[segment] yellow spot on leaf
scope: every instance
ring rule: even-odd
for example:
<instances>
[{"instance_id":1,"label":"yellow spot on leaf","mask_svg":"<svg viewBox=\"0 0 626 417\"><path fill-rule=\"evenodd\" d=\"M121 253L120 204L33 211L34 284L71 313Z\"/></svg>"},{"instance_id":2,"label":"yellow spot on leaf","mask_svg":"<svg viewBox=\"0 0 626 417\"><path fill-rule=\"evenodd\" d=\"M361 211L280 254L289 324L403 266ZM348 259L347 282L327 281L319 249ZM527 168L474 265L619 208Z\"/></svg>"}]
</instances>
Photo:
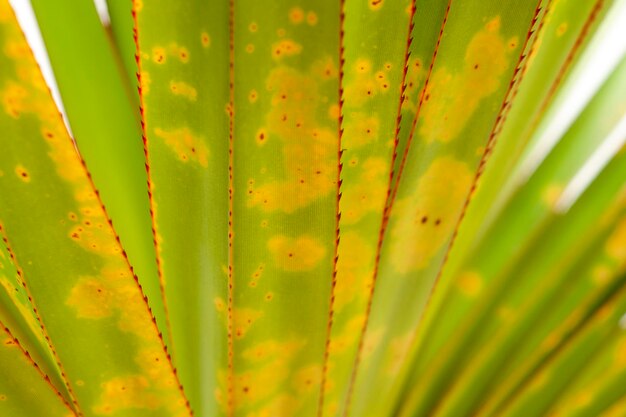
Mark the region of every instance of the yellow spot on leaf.
<instances>
[{"instance_id":1,"label":"yellow spot on leaf","mask_svg":"<svg viewBox=\"0 0 626 417\"><path fill-rule=\"evenodd\" d=\"M1 92L4 110L8 115L14 118L18 118L21 113L25 111L26 101L28 94L25 88L18 84L12 82L8 82L6 88Z\"/></svg>"},{"instance_id":2,"label":"yellow spot on leaf","mask_svg":"<svg viewBox=\"0 0 626 417\"><path fill-rule=\"evenodd\" d=\"M201 43L204 48L208 48L210 45L211 40L209 34L205 32L202 32L201 35Z\"/></svg>"},{"instance_id":3,"label":"yellow spot on leaf","mask_svg":"<svg viewBox=\"0 0 626 417\"><path fill-rule=\"evenodd\" d=\"M368 0L368 4L370 9L376 11L382 8L384 4L384 0Z\"/></svg>"},{"instance_id":4,"label":"yellow spot on leaf","mask_svg":"<svg viewBox=\"0 0 626 417\"><path fill-rule=\"evenodd\" d=\"M92 278L80 278L77 283L72 289L69 296L66 301L66 304L76 310L76 313L79 318L98 319L111 316L112 312L113 295L109 289L99 280Z\"/></svg>"},{"instance_id":5,"label":"yellow spot on leaf","mask_svg":"<svg viewBox=\"0 0 626 417\"><path fill-rule=\"evenodd\" d=\"M312 73L324 82L337 77L338 72L333 60L329 57L316 61L312 66Z\"/></svg>"},{"instance_id":6,"label":"yellow spot on leaf","mask_svg":"<svg viewBox=\"0 0 626 417\"><path fill-rule=\"evenodd\" d=\"M164 141L177 155L179 159L184 162L194 161L204 168L208 167L208 158L209 152L203 137L196 136L189 128L185 127L179 129L168 131L158 128L154 129L154 133Z\"/></svg>"},{"instance_id":7,"label":"yellow spot on leaf","mask_svg":"<svg viewBox=\"0 0 626 417\"><path fill-rule=\"evenodd\" d=\"M617 344L615 351L615 364L622 368L626 365L626 339L622 338Z\"/></svg>"},{"instance_id":8,"label":"yellow spot on leaf","mask_svg":"<svg viewBox=\"0 0 626 417\"><path fill-rule=\"evenodd\" d=\"M350 115L351 117L347 118L344 124L344 134L343 138L346 148L351 150L356 149L375 141L378 140L379 129L380 125L379 119L374 115L355 112Z\"/></svg>"},{"instance_id":9,"label":"yellow spot on leaf","mask_svg":"<svg viewBox=\"0 0 626 417\"><path fill-rule=\"evenodd\" d=\"M562 193L563 189L562 185L556 184L549 184L543 191L541 196L543 201L548 207L552 207L556 204Z\"/></svg>"},{"instance_id":10,"label":"yellow spot on leaf","mask_svg":"<svg viewBox=\"0 0 626 417\"><path fill-rule=\"evenodd\" d=\"M409 332L390 340L388 353L386 370L388 375L395 376L399 373L402 368L408 350L413 339L413 332Z\"/></svg>"},{"instance_id":11,"label":"yellow spot on leaf","mask_svg":"<svg viewBox=\"0 0 626 417\"><path fill-rule=\"evenodd\" d=\"M299 24L303 22L304 18L304 11L299 7L293 7L289 12L289 20L294 24Z\"/></svg>"},{"instance_id":12,"label":"yellow spot on leaf","mask_svg":"<svg viewBox=\"0 0 626 417\"><path fill-rule=\"evenodd\" d=\"M152 59L155 63L159 64L162 64L166 62L166 50L162 47L154 47L152 50Z\"/></svg>"},{"instance_id":13,"label":"yellow spot on leaf","mask_svg":"<svg viewBox=\"0 0 626 417\"><path fill-rule=\"evenodd\" d=\"M237 339L243 338L249 330L252 325L260 318L263 316L263 312L259 310L256 310L248 308L236 308L233 313L234 329L234 334Z\"/></svg>"},{"instance_id":14,"label":"yellow spot on leaf","mask_svg":"<svg viewBox=\"0 0 626 417\"><path fill-rule=\"evenodd\" d=\"M356 63L354 64L356 73L362 74L366 74L370 72L372 68L371 63L369 60L365 59L358 59Z\"/></svg>"},{"instance_id":15,"label":"yellow spot on leaf","mask_svg":"<svg viewBox=\"0 0 626 417\"><path fill-rule=\"evenodd\" d=\"M440 141L446 143L458 137L482 100L497 91L501 84L501 79L510 64L509 59L510 49L500 33L500 18L496 17L472 37L466 50L463 69L458 73L454 74L445 68L441 68L434 72L425 92L421 116L422 121L419 132L427 142Z\"/></svg>"},{"instance_id":16,"label":"yellow spot on leaf","mask_svg":"<svg viewBox=\"0 0 626 417\"><path fill-rule=\"evenodd\" d=\"M318 17L316 13L312 11L309 11L306 16L307 24L311 26L315 26L318 22Z\"/></svg>"},{"instance_id":17,"label":"yellow spot on leaf","mask_svg":"<svg viewBox=\"0 0 626 417\"><path fill-rule=\"evenodd\" d=\"M239 407L243 408L270 398L273 394L277 392L281 384L289 373L286 361L279 358L261 367L236 375L234 379L235 404Z\"/></svg>"},{"instance_id":18,"label":"yellow spot on leaf","mask_svg":"<svg viewBox=\"0 0 626 417\"><path fill-rule=\"evenodd\" d=\"M250 190L248 206L258 206L263 210L269 212L278 210L289 213L306 206L321 197L329 194L336 187L337 157L336 143L337 139L336 127L332 129L320 126L316 118L317 109L320 104L317 81L314 77L301 74L297 71L286 67L280 67L272 71L267 82L267 89L272 95L272 106L267 116L266 125L267 132L282 145L283 160L285 165L285 179L273 180Z\"/></svg>"},{"instance_id":19,"label":"yellow spot on leaf","mask_svg":"<svg viewBox=\"0 0 626 417\"><path fill-rule=\"evenodd\" d=\"M177 55L179 59L182 63L187 63L189 60L189 54L188 50L184 47L177 47Z\"/></svg>"},{"instance_id":20,"label":"yellow spot on leaf","mask_svg":"<svg viewBox=\"0 0 626 417\"><path fill-rule=\"evenodd\" d=\"M384 158L369 158L363 162L358 180L344 183L343 196L341 201L342 221L348 224L354 224L358 222L368 213L377 212L382 214L382 210L385 202L388 183L388 178L389 164Z\"/></svg>"},{"instance_id":21,"label":"yellow spot on leaf","mask_svg":"<svg viewBox=\"0 0 626 417\"><path fill-rule=\"evenodd\" d=\"M93 410L95 414L105 415L109 415L117 413L122 410L135 409L142 409L153 410L160 406L160 399L156 394L150 392L150 383L144 376L127 376L114 378L104 383L102 387L99 401Z\"/></svg>"},{"instance_id":22,"label":"yellow spot on leaf","mask_svg":"<svg viewBox=\"0 0 626 417\"><path fill-rule=\"evenodd\" d=\"M301 350L304 345L304 342L293 339L282 342L278 342L273 340L258 342L245 350L242 355L246 360L253 363L262 361L273 360L280 358L290 359L294 357L295 354Z\"/></svg>"},{"instance_id":23,"label":"yellow spot on leaf","mask_svg":"<svg viewBox=\"0 0 626 417\"><path fill-rule=\"evenodd\" d=\"M290 238L282 235L278 235L269 240L267 246L274 259L274 261L278 267L286 271L292 272L309 271L315 268L325 255L326 251L320 242L308 236L303 236L296 239Z\"/></svg>"},{"instance_id":24,"label":"yellow spot on leaf","mask_svg":"<svg viewBox=\"0 0 626 417\"><path fill-rule=\"evenodd\" d=\"M220 312L224 312L226 308L226 304L222 298L216 297L214 300L214 304L217 311Z\"/></svg>"},{"instance_id":25,"label":"yellow spot on leaf","mask_svg":"<svg viewBox=\"0 0 626 417\"><path fill-rule=\"evenodd\" d=\"M263 145L267 142L268 136L267 131L264 129L259 129L257 132L256 137L256 141L258 145Z\"/></svg>"},{"instance_id":26,"label":"yellow spot on leaf","mask_svg":"<svg viewBox=\"0 0 626 417\"><path fill-rule=\"evenodd\" d=\"M302 50L302 46L299 44L291 40L286 39L275 43L272 46L272 55L276 60L281 59L285 57L293 56L299 54Z\"/></svg>"},{"instance_id":27,"label":"yellow spot on leaf","mask_svg":"<svg viewBox=\"0 0 626 417\"><path fill-rule=\"evenodd\" d=\"M142 69L140 78L141 84L141 93L144 97L148 94L150 90L151 80L150 73L149 73Z\"/></svg>"},{"instance_id":28,"label":"yellow spot on leaf","mask_svg":"<svg viewBox=\"0 0 626 417\"><path fill-rule=\"evenodd\" d=\"M170 81L169 87L171 92L176 95L184 97L191 101L196 101L197 97L197 90L192 86L184 82L180 81Z\"/></svg>"},{"instance_id":29,"label":"yellow spot on leaf","mask_svg":"<svg viewBox=\"0 0 626 417\"><path fill-rule=\"evenodd\" d=\"M322 369L320 365L315 364L313 365L309 365L302 368L296 372L292 384L297 393L305 394L317 389L319 391L319 385L321 382Z\"/></svg>"},{"instance_id":30,"label":"yellow spot on leaf","mask_svg":"<svg viewBox=\"0 0 626 417\"><path fill-rule=\"evenodd\" d=\"M371 280L375 249L375 243L367 242L364 238L354 231L341 232L342 234L338 250L337 273L337 282L335 290L335 310L339 311L354 299L364 299L369 292L367 286Z\"/></svg>"},{"instance_id":31,"label":"yellow spot on leaf","mask_svg":"<svg viewBox=\"0 0 626 417\"><path fill-rule=\"evenodd\" d=\"M483 279L478 273L474 272L462 272L456 279L456 284L459 290L464 294L469 297L475 297L479 295L482 290L483 286Z\"/></svg>"},{"instance_id":32,"label":"yellow spot on leaf","mask_svg":"<svg viewBox=\"0 0 626 417\"><path fill-rule=\"evenodd\" d=\"M24 182L29 183L31 180L30 174L28 172L22 165L18 165L15 169L15 172L18 178Z\"/></svg>"},{"instance_id":33,"label":"yellow spot on leaf","mask_svg":"<svg viewBox=\"0 0 626 417\"><path fill-rule=\"evenodd\" d=\"M609 238L606 244L605 249L607 253L610 257L616 261L622 262L626 261L626 217L618 223L613 232Z\"/></svg>"},{"instance_id":34,"label":"yellow spot on leaf","mask_svg":"<svg viewBox=\"0 0 626 417\"><path fill-rule=\"evenodd\" d=\"M328 113L329 118L333 119L334 120L338 120L340 115L340 109L338 104L331 104L333 105L329 106Z\"/></svg>"},{"instance_id":35,"label":"yellow spot on leaf","mask_svg":"<svg viewBox=\"0 0 626 417\"><path fill-rule=\"evenodd\" d=\"M256 102L258 98L258 94L256 90L255 91L254 89L250 91L248 98L250 103L254 103Z\"/></svg>"},{"instance_id":36,"label":"yellow spot on leaf","mask_svg":"<svg viewBox=\"0 0 626 417\"><path fill-rule=\"evenodd\" d=\"M392 241L390 254L396 271L404 273L425 268L451 235L457 219L470 187L473 177L467 165L450 157L442 157L435 160L417 182L413 192L407 197L397 200L392 216L393 226L391 230Z\"/></svg>"}]
</instances>

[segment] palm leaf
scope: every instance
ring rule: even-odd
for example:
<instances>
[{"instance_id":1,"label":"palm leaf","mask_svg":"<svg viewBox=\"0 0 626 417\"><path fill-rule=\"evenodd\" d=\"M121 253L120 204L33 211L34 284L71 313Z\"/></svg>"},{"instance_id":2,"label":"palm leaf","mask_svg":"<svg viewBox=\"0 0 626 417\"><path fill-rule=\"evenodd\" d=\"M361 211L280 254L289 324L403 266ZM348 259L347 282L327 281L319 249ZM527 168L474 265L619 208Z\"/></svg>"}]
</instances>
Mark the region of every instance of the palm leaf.
<instances>
[{"instance_id":1,"label":"palm leaf","mask_svg":"<svg viewBox=\"0 0 626 417\"><path fill-rule=\"evenodd\" d=\"M446 416L623 415L625 404L624 318L626 131L626 44L620 35L626 4L623 0L430 1L400 0L279 1L268 3L240 0L170 2L131 0L107 1L108 16L99 17L92 2L32 2L67 114L68 134L7 0L0 1L0 127L4 131L0 159L0 320L7 342L0 349L0 414L79 416Z\"/></svg>"}]
</instances>

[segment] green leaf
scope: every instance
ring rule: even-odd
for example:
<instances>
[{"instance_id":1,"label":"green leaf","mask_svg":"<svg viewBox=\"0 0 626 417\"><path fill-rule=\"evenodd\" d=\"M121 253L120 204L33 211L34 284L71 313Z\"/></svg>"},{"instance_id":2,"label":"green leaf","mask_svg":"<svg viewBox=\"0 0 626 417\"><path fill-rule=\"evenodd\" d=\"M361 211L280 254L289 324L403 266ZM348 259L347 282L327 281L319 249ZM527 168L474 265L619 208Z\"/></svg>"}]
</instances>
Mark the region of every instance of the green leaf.
<instances>
[{"instance_id":1,"label":"green leaf","mask_svg":"<svg viewBox=\"0 0 626 417\"><path fill-rule=\"evenodd\" d=\"M551 271L554 267L566 268L564 262L574 255L561 252L567 249L576 251L581 249L571 244L573 236L584 235L594 217L600 215L617 192L619 175L613 171L610 185L596 185L581 215L572 213L573 220L562 223L558 226L553 225L559 214L559 200L566 185L585 163L588 155L602 142L596 139L605 137L623 116L624 108L618 105L625 78L620 66L587 109L527 184L517 192L476 247L472 248L464 263L457 269L447 269L441 280L449 283L445 291L437 294L436 309L430 310L420 333L420 338L415 353L420 352L411 374L422 382L411 389L416 399L417 392L424 408L430 399L441 398L458 381L460 389L467 378L474 381L472 389L478 390L498 376L495 372L505 366L501 351L489 344L509 342L512 346L500 345L500 349L513 349L517 337L537 319L527 311L526 322L516 319L517 313L529 307L523 303L532 287L537 294L537 299L549 303L540 297L540 282L560 270ZM458 380L449 380L452 369L462 375ZM459 403L469 407L472 401L465 397ZM428 379L429 385L425 392L418 391ZM502 324L512 319L509 327L502 330ZM454 402L455 396L446 396L446 401ZM535 260L530 264L524 264L529 257ZM562 259L560 264L554 264L554 259ZM466 366L470 373L466 376L463 372ZM471 390L464 390L463 395L470 395ZM554 235L560 240L546 238ZM479 352L486 356L477 359ZM544 292L551 287L543 287Z\"/></svg>"},{"instance_id":2,"label":"green leaf","mask_svg":"<svg viewBox=\"0 0 626 417\"><path fill-rule=\"evenodd\" d=\"M126 75L125 80L133 97L133 104L135 109L139 108L138 82L137 78L138 68L135 55L136 51L136 45L134 39L134 22L132 10L132 0L107 0L106 2L110 20L110 25L105 28L112 41L116 55L119 59Z\"/></svg>"},{"instance_id":3,"label":"green leaf","mask_svg":"<svg viewBox=\"0 0 626 417\"><path fill-rule=\"evenodd\" d=\"M271 8L262 3L247 0L233 3L232 100L234 105L231 112L232 224L231 254L232 312L232 354L231 385L230 412L240 416L254 413L311 416L317 413L328 326L328 315L337 235L341 137L339 119L342 112L339 94L345 69L340 54L343 18L340 1L303 2L285 0L273 3Z\"/></svg>"},{"instance_id":4,"label":"green leaf","mask_svg":"<svg viewBox=\"0 0 626 417\"><path fill-rule=\"evenodd\" d=\"M128 81L101 24L92 2L67 0L51 2L44 0L34 0L32 4L43 36L63 102L75 140L119 234L122 243L127 251L131 263L149 299L154 314L161 328L166 329L164 308L161 300L153 240L151 236L151 223L145 166L145 158L142 146L136 92L129 90ZM165 330L164 335L167 342L170 334ZM136 78L132 78L132 85L136 87Z\"/></svg>"},{"instance_id":5,"label":"green leaf","mask_svg":"<svg viewBox=\"0 0 626 417\"><path fill-rule=\"evenodd\" d=\"M523 59L522 55L537 24L537 2L525 1L512 6L493 3L452 3L445 19L432 70L424 88L423 98L412 139L405 150L407 154L392 193L389 223L383 231L385 236L381 250L370 315L361 350L362 359L355 384L354 413L358 415L374 408L375 414L386 415L395 404L398 385L394 385L418 323L468 195L473 192L473 184L476 172L480 172L495 134L507 110L512 88L517 84ZM374 402L380 395L389 397L389 401Z\"/></svg>"},{"instance_id":6,"label":"green leaf","mask_svg":"<svg viewBox=\"0 0 626 417\"><path fill-rule=\"evenodd\" d=\"M64 378L78 415L116 412L116 416L189 416L183 395L143 293L114 232L82 161L66 131L29 49L5 0L0 21L0 43L4 46L0 59L0 90L3 106L0 116L0 128L4 133L1 140L3 155L0 162L0 217L5 243L45 332L46 339Z\"/></svg>"},{"instance_id":7,"label":"green leaf","mask_svg":"<svg viewBox=\"0 0 626 417\"><path fill-rule=\"evenodd\" d=\"M70 397L67 391L51 351L48 347L42 330L27 293L11 259L11 255L3 244L0 244L0 322L4 323L4 327L11 332L29 354L42 372L48 375L55 388L62 393L66 401L70 401Z\"/></svg>"},{"instance_id":8,"label":"green leaf","mask_svg":"<svg viewBox=\"0 0 626 417\"><path fill-rule=\"evenodd\" d=\"M342 88L342 160L339 235L335 282L332 287L328 335L322 376L325 389L321 394L319 415L336 415L344 413L347 391L351 378L370 291L369 286L376 259L376 247L389 187L392 156L400 127L401 97L414 89L404 86L410 82L417 82L419 71L416 59L409 56L409 49L413 44L410 32L413 23L414 5L411 1L399 1L381 6L367 2L346 1L343 44L345 61ZM385 29L392 21L400 28L392 33ZM340 109L337 105L328 109L331 113ZM371 29L362 33L363 27Z\"/></svg>"},{"instance_id":9,"label":"green leaf","mask_svg":"<svg viewBox=\"0 0 626 417\"><path fill-rule=\"evenodd\" d=\"M227 302L228 232L228 115L225 110L229 100L228 75L229 49L226 41L214 43L213 39L228 39L228 11L226 1L208 5L200 1L186 2L135 2L137 53L140 69L140 84L152 209L161 280L171 333L174 359L190 397L194 411L200 416L216 416L220 411L216 390L225 388L225 375L221 385L217 375L227 360L227 346L225 306Z\"/></svg>"},{"instance_id":10,"label":"green leaf","mask_svg":"<svg viewBox=\"0 0 626 417\"><path fill-rule=\"evenodd\" d=\"M69 417L75 415L67 402L50 382L47 377L33 361L28 353L1 321L0 326L3 331L0 341L0 368L2 372L0 380L0 414L8 416L38 416L42 415L54 417Z\"/></svg>"}]
</instances>

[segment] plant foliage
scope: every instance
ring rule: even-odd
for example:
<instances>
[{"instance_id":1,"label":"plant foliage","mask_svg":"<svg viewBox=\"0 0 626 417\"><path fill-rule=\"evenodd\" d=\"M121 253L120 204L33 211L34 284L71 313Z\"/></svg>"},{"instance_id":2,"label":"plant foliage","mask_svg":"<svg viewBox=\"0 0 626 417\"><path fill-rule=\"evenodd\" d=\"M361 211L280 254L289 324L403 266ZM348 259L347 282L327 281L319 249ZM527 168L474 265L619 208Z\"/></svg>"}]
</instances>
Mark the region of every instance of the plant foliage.
<instances>
[{"instance_id":1,"label":"plant foliage","mask_svg":"<svg viewBox=\"0 0 626 417\"><path fill-rule=\"evenodd\" d=\"M8 1L0 0L0 232L3 243L0 248L0 416L235 417L332 416L618 416L626 414L626 147L626 42L623 30L626 0L421 1L416 0L216 1L108 0L109 22L102 23L91 1L31 0L68 118L66 127Z\"/></svg>"}]
</instances>

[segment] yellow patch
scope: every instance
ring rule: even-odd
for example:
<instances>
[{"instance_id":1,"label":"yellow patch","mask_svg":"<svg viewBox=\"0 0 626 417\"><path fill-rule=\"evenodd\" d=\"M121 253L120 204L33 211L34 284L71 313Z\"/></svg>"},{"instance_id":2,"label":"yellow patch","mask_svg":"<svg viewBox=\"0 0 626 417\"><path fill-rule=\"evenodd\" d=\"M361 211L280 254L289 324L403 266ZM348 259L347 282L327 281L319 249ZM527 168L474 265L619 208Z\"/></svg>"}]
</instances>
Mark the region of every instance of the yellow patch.
<instances>
[{"instance_id":1,"label":"yellow patch","mask_svg":"<svg viewBox=\"0 0 626 417\"><path fill-rule=\"evenodd\" d=\"M251 90L248 97L250 103L254 103L256 102L258 98L258 94L256 90Z\"/></svg>"},{"instance_id":2,"label":"yellow patch","mask_svg":"<svg viewBox=\"0 0 626 417\"><path fill-rule=\"evenodd\" d=\"M268 241L267 246L274 259L275 264L280 268L286 271L292 272L309 271L314 269L324 257L326 250L319 241L308 236L303 236L296 239L291 238L281 235L272 238Z\"/></svg>"},{"instance_id":3,"label":"yellow patch","mask_svg":"<svg viewBox=\"0 0 626 417\"><path fill-rule=\"evenodd\" d=\"M171 80L169 86L170 90L173 94L184 97L191 101L196 101L197 97L197 90L192 86L184 82L180 81L175 81Z\"/></svg>"},{"instance_id":4,"label":"yellow patch","mask_svg":"<svg viewBox=\"0 0 626 417\"><path fill-rule=\"evenodd\" d=\"M293 56L299 54L302 50L302 46L299 44L291 40L286 39L272 45L272 55L276 60L281 59L285 57Z\"/></svg>"},{"instance_id":5,"label":"yellow patch","mask_svg":"<svg viewBox=\"0 0 626 417\"><path fill-rule=\"evenodd\" d=\"M373 330L369 329L365 336L363 341L362 358L364 361L368 359L381 343L383 341L384 329L380 328Z\"/></svg>"},{"instance_id":6,"label":"yellow patch","mask_svg":"<svg viewBox=\"0 0 626 417\"><path fill-rule=\"evenodd\" d=\"M98 319L111 316L114 302L114 297L110 289L99 280L91 278L80 278L77 283L72 289L65 303L76 311L77 317L91 319Z\"/></svg>"},{"instance_id":7,"label":"yellow patch","mask_svg":"<svg viewBox=\"0 0 626 417\"><path fill-rule=\"evenodd\" d=\"M144 98L147 94L148 94L150 90L151 81L150 73L149 73L144 70L142 70L140 74L140 81L141 93Z\"/></svg>"},{"instance_id":8,"label":"yellow patch","mask_svg":"<svg viewBox=\"0 0 626 417\"><path fill-rule=\"evenodd\" d=\"M609 257L610 257L616 261L621 262L626 261L626 218L622 218L615 228L615 229L607 241L605 249Z\"/></svg>"},{"instance_id":9,"label":"yellow patch","mask_svg":"<svg viewBox=\"0 0 626 417\"><path fill-rule=\"evenodd\" d=\"M266 85L267 89L272 95L271 100L272 106L266 118L266 132L281 143L283 157L285 178L268 182L249 190L248 206L257 206L267 212L279 211L291 213L336 190L336 178L338 166L337 155L337 132L319 125L316 115L320 102L317 80L313 76L304 75L293 69L285 67L279 67L271 72Z\"/></svg>"},{"instance_id":10,"label":"yellow patch","mask_svg":"<svg viewBox=\"0 0 626 417\"><path fill-rule=\"evenodd\" d=\"M263 145L267 142L268 136L267 131L264 129L259 129L257 132L256 137L256 141L258 145Z\"/></svg>"},{"instance_id":11,"label":"yellow patch","mask_svg":"<svg viewBox=\"0 0 626 417\"><path fill-rule=\"evenodd\" d=\"M331 354L335 355L344 353L348 347L355 346L361 333L361 331L365 322L365 314L358 314L350 319L341 331L340 333L336 334L333 331L333 337L330 341L329 349Z\"/></svg>"},{"instance_id":12,"label":"yellow patch","mask_svg":"<svg viewBox=\"0 0 626 417\"><path fill-rule=\"evenodd\" d=\"M216 309L216 311L220 312L224 312L226 309L226 305L225 301L221 298L220 297L216 297L214 300L214 305Z\"/></svg>"},{"instance_id":13,"label":"yellow patch","mask_svg":"<svg viewBox=\"0 0 626 417\"><path fill-rule=\"evenodd\" d=\"M252 280L256 281L260 279L263 273L265 266L264 264L260 264L257 268L252 274L251 279L252 277Z\"/></svg>"},{"instance_id":14,"label":"yellow patch","mask_svg":"<svg viewBox=\"0 0 626 417\"><path fill-rule=\"evenodd\" d=\"M248 308L236 308L233 312L233 320L234 334L237 339L240 339L244 337L251 327L257 320L263 316L263 312L259 310L256 310Z\"/></svg>"},{"instance_id":15,"label":"yellow patch","mask_svg":"<svg viewBox=\"0 0 626 417\"><path fill-rule=\"evenodd\" d=\"M472 298L478 296L482 290L483 286L483 279L478 273L474 272L464 272L456 277L456 286L461 292L467 296Z\"/></svg>"},{"instance_id":16,"label":"yellow patch","mask_svg":"<svg viewBox=\"0 0 626 417\"><path fill-rule=\"evenodd\" d=\"M405 82L406 84L405 95L405 99L403 102L403 108L414 113L417 111L417 106L424 80L426 72L423 66L422 60L418 58L411 58L408 64Z\"/></svg>"},{"instance_id":17,"label":"yellow patch","mask_svg":"<svg viewBox=\"0 0 626 417\"><path fill-rule=\"evenodd\" d=\"M31 180L30 174L28 172L22 165L18 165L15 169L15 172L18 178L24 182L29 183Z\"/></svg>"},{"instance_id":18,"label":"yellow patch","mask_svg":"<svg viewBox=\"0 0 626 417\"><path fill-rule=\"evenodd\" d=\"M27 98L28 98L28 93L25 88L18 84L12 82L8 82L6 88L1 92L4 110L8 115L14 118L18 118L21 113L25 111Z\"/></svg>"},{"instance_id":19,"label":"yellow patch","mask_svg":"<svg viewBox=\"0 0 626 417\"><path fill-rule=\"evenodd\" d=\"M272 340L260 342L243 351L242 356L248 361L255 363L262 361L273 360L277 358L290 359L304 347L305 343L294 339L283 342L279 342Z\"/></svg>"},{"instance_id":20,"label":"yellow patch","mask_svg":"<svg viewBox=\"0 0 626 417\"><path fill-rule=\"evenodd\" d=\"M201 43L204 48L206 48L210 47L211 40L209 34L205 32L202 32L201 35Z\"/></svg>"},{"instance_id":21,"label":"yellow patch","mask_svg":"<svg viewBox=\"0 0 626 417\"><path fill-rule=\"evenodd\" d=\"M155 63L160 64L162 64L166 62L167 56L166 50L162 47L154 47L152 50L152 59Z\"/></svg>"},{"instance_id":22,"label":"yellow patch","mask_svg":"<svg viewBox=\"0 0 626 417\"><path fill-rule=\"evenodd\" d=\"M449 238L455 226L459 214L473 180L473 175L466 164L450 157L442 157L433 161L431 165L419 179L413 192L409 196L397 201L392 212L391 247L391 257L395 268L399 273L404 273L425 268Z\"/></svg>"},{"instance_id":23,"label":"yellow patch","mask_svg":"<svg viewBox=\"0 0 626 417\"><path fill-rule=\"evenodd\" d=\"M347 74L344 95L345 100L351 102L353 106L359 107L380 93L384 93L388 90L389 86L386 73L387 67L374 73L374 69L369 59L363 58L359 58L351 68L351 72Z\"/></svg>"},{"instance_id":24,"label":"yellow patch","mask_svg":"<svg viewBox=\"0 0 626 417\"><path fill-rule=\"evenodd\" d=\"M329 106L328 113L329 118L335 121L339 119L340 115L340 108L338 104L331 104L333 105Z\"/></svg>"},{"instance_id":25,"label":"yellow patch","mask_svg":"<svg viewBox=\"0 0 626 417\"><path fill-rule=\"evenodd\" d=\"M99 401L93 410L95 414L108 415L114 414L122 410L133 409L144 409L153 410L159 407L161 402L159 398L156 394L150 392L150 383L144 376L127 376L114 378L104 383L102 387Z\"/></svg>"},{"instance_id":26,"label":"yellow patch","mask_svg":"<svg viewBox=\"0 0 626 417\"><path fill-rule=\"evenodd\" d=\"M486 26L472 37L466 50L463 69L458 73L454 74L445 68L441 68L434 72L425 92L419 133L428 143L438 141L446 143L458 137L482 100L497 91L501 83L501 79L510 64L509 57L511 50L507 45L514 40L507 42L500 33L500 17L495 17Z\"/></svg>"},{"instance_id":27,"label":"yellow patch","mask_svg":"<svg viewBox=\"0 0 626 417\"><path fill-rule=\"evenodd\" d=\"M376 244L374 241L371 243L366 241L357 233L353 231L342 232L338 249L337 272L337 281L335 289L335 311L339 311L354 299L364 299L369 292L367 286L372 278L373 262Z\"/></svg>"},{"instance_id":28,"label":"yellow patch","mask_svg":"<svg viewBox=\"0 0 626 417\"><path fill-rule=\"evenodd\" d=\"M315 26L318 22L318 17L316 13L312 11L309 11L306 16L307 24L311 26Z\"/></svg>"},{"instance_id":29,"label":"yellow patch","mask_svg":"<svg viewBox=\"0 0 626 417\"><path fill-rule=\"evenodd\" d=\"M338 71L333 60L329 57L315 61L312 67L312 73L320 79L320 80L325 81L338 77Z\"/></svg>"},{"instance_id":30,"label":"yellow patch","mask_svg":"<svg viewBox=\"0 0 626 417\"><path fill-rule=\"evenodd\" d=\"M366 214L379 212L382 216L382 211L384 207L388 185L388 181L389 163L383 158L377 158L373 157L368 159L363 162L360 174L357 181L344 183L341 202L342 223L350 224L354 224L360 221Z\"/></svg>"},{"instance_id":31,"label":"yellow patch","mask_svg":"<svg viewBox=\"0 0 626 417\"><path fill-rule=\"evenodd\" d=\"M255 369L236 375L234 379L235 405L242 408L257 403L262 400L268 399L279 390L279 388L289 373L289 369L287 365L287 361L281 358L275 360Z\"/></svg>"},{"instance_id":32,"label":"yellow patch","mask_svg":"<svg viewBox=\"0 0 626 417\"><path fill-rule=\"evenodd\" d=\"M289 20L294 24L299 24L303 22L304 18L304 12L301 8L297 7L293 7L289 12Z\"/></svg>"},{"instance_id":33,"label":"yellow patch","mask_svg":"<svg viewBox=\"0 0 626 417\"><path fill-rule=\"evenodd\" d=\"M258 26L255 22L251 22L253 23L250 23L248 28L250 32L254 33L257 32L258 28Z\"/></svg>"},{"instance_id":34,"label":"yellow patch","mask_svg":"<svg viewBox=\"0 0 626 417\"><path fill-rule=\"evenodd\" d=\"M345 119L344 128L343 143L347 149L353 150L378 140L380 123L378 117L368 114L355 112L349 116L351 117Z\"/></svg>"},{"instance_id":35,"label":"yellow patch","mask_svg":"<svg viewBox=\"0 0 626 417\"><path fill-rule=\"evenodd\" d=\"M320 365L315 364L313 365L309 365L302 368L296 372L293 378L292 385L296 392L303 394L309 393L315 390L319 390L319 386L321 382L322 369Z\"/></svg>"},{"instance_id":36,"label":"yellow patch","mask_svg":"<svg viewBox=\"0 0 626 417\"><path fill-rule=\"evenodd\" d=\"M413 332L410 331L401 336L398 336L390 340L389 345L389 351L388 353L386 371L388 375L395 376L399 373L405 363L404 361L412 340L413 340Z\"/></svg>"},{"instance_id":37,"label":"yellow patch","mask_svg":"<svg viewBox=\"0 0 626 417\"><path fill-rule=\"evenodd\" d=\"M197 163L204 168L208 167L208 160L209 152L203 137L197 136L187 127L169 131L158 128L154 128L154 134L164 140L165 144L173 150L181 161L186 162L192 161Z\"/></svg>"},{"instance_id":38,"label":"yellow patch","mask_svg":"<svg viewBox=\"0 0 626 417\"><path fill-rule=\"evenodd\" d=\"M542 192L542 200L548 207L553 208L561 196L563 191L563 187L558 184L549 184Z\"/></svg>"},{"instance_id":39,"label":"yellow patch","mask_svg":"<svg viewBox=\"0 0 626 417\"><path fill-rule=\"evenodd\" d=\"M369 73L372 69L372 67L371 63L368 59L360 58L355 62L354 67L356 73L361 74L365 74Z\"/></svg>"},{"instance_id":40,"label":"yellow patch","mask_svg":"<svg viewBox=\"0 0 626 417\"><path fill-rule=\"evenodd\" d=\"M564 23L561 23L557 28L556 33L557 37L561 37L567 30L568 29L568 25L565 21Z\"/></svg>"},{"instance_id":41,"label":"yellow patch","mask_svg":"<svg viewBox=\"0 0 626 417\"><path fill-rule=\"evenodd\" d=\"M178 45L178 44L174 43L170 45L170 50L171 54L178 57L179 61L183 63L187 63L189 60L189 51L184 47Z\"/></svg>"},{"instance_id":42,"label":"yellow patch","mask_svg":"<svg viewBox=\"0 0 626 417\"><path fill-rule=\"evenodd\" d=\"M368 4L370 9L376 11L382 8L384 4L384 0L368 0Z\"/></svg>"}]
</instances>

